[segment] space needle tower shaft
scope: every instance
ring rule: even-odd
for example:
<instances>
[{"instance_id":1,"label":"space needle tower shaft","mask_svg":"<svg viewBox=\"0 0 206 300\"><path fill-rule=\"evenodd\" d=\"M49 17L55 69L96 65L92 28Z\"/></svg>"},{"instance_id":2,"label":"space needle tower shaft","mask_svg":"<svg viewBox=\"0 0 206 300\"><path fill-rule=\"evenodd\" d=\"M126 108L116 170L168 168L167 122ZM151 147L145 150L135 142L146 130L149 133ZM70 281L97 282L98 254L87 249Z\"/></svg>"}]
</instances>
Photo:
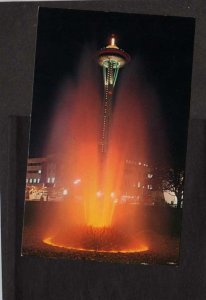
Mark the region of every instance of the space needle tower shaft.
<instances>
[{"instance_id":1,"label":"space needle tower shaft","mask_svg":"<svg viewBox=\"0 0 206 300\"><path fill-rule=\"evenodd\" d=\"M108 147L108 143L111 124L112 119L113 101L113 93L115 84L117 80L119 69L123 67L126 63L130 61L130 56L116 45L115 37L112 35L109 45L102 49L98 53L98 59L99 65L103 67L104 90L103 113L102 128L100 142L101 152L106 153Z\"/></svg>"}]
</instances>

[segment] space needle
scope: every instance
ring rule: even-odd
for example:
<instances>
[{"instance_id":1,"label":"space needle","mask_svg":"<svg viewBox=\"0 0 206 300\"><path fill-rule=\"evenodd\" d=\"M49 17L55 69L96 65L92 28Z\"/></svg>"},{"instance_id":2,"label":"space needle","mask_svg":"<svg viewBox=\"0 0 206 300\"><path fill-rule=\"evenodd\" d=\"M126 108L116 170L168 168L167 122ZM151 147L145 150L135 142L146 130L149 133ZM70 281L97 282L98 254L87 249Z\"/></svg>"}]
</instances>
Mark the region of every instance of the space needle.
<instances>
[{"instance_id":1,"label":"space needle","mask_svg":"<svg viewBox=\"0 0 206 300\"><path fill-rule=\"evenodd\" d=\"M116 44L115 35L111 35L110 44L104 48L98 51L98 61L99 65L103 67L104 90L103 113L103 119L101 135L100 142L101 152L106 154L108 143L109 133L112 119L113 99L113 93L116 81L117 81L118 73L120 68L124 67L126 63L130 61L130 57L128 53L118 47Z\"/></svg>"}]
</instances>

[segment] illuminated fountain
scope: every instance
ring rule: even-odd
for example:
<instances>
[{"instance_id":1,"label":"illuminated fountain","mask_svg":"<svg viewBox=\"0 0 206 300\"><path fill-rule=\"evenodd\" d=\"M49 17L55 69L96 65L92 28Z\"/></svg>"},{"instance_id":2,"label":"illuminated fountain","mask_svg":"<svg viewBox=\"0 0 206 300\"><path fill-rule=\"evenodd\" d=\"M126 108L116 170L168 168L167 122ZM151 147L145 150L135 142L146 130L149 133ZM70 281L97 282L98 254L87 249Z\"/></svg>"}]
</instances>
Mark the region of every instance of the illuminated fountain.
<instances>
[{"instance_id":1,"label":"illuminated fountain","mask_svg":"<svg viewBox=\"0 0 206 300\"><path fill-rule=\"evenodd\" d=\"M69 83L63 96L57 107L53 123L53 128L48 148L55 150L61 148L64 153L62 161L65 167L63 172L65 183L73 182L74 178L79 178L79 185L78 190L79 200L75 200L75 191L62 210L57 213L63 221L58 221L48 230L43 241L48 245L70 249L107 252L136 252L148 250L147 241L135 231L136 222L144 222L136 209L129 209L129 214L125 215L125 206L121 202L121 197L130 185L135 185L140 172L138 168L128 173L125 168L127 159L135 161L148 159L148 139L145 119L147 118L141 104L144 100L145 95L140 92L132 65L122 75L117 91L115 105L113 101L113 92L119 70L130 60L130 56L124 51L117 47L114 36L112 36L110 44L98 52L98 63L103 67L104 81L104 100L102 104L101 95L98 87L99 71L90 58L90 54L86 53L80 65L78 81Z\"/></svg>"}]
</instances>

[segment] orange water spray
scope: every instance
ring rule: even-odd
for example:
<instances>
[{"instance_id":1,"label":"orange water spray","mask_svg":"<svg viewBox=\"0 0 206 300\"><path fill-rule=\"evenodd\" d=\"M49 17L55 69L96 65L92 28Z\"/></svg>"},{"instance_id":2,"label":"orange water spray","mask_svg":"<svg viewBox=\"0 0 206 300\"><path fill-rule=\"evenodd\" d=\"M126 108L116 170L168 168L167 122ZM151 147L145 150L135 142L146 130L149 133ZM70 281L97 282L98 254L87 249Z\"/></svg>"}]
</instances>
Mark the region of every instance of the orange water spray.
<instances>
[{"instance_id":1,"label":"orange water spray","mask_svg":"<svg viewBox=\"0 0 206 300\"><path fill-rule=\"evenodd\" d=\"M116 70L129 60L129 55L117 47L113 39L111 45L98 53L99 62L106 70L104 81L105 85L105 95L103 105L99 85L99 71L92 61L89 52L85 54L80 64L78 80L74 83L70 80L59 103L52 121L53 127L48 144L48 150L57 152L61 148L61 157L64 168L62 183L69 188L73 201L78 194L80 204L72 206L68 204L67 209L69 227L77 225L80 231L83 226L97 228L111 228L115 222L119 224L115 216L116 207L121 201L121 197L136 185L141 176L140 168L135 167L131 170L127 170L127 161L140 162L146 162L149 156L147 128L146 123L147 117L141 105L147 99L139 88L133 65L129 66L121 78L116 94L115 104L111 103L113 95L113 90L117 77ZM54 236L63 230L62 225L56 224L56 232L51 236L43 239L45 244L72 249L85 250L81 246L73 247L73 239L78 237L78 230L72 235L60 241ZM135 252L148 250L148 246L141 241L135 242L133 246L123 245L117 249L112 249L100 251L120 252ZM128 220L126 231L132 232L134 220ZM85 247L89 251L96 251L89 247ZM102 124L102 106L104 110ZM78 188L73 185L78 181ZM115 62L115 57L119 58Z\"/></svg>"}]
</instances>

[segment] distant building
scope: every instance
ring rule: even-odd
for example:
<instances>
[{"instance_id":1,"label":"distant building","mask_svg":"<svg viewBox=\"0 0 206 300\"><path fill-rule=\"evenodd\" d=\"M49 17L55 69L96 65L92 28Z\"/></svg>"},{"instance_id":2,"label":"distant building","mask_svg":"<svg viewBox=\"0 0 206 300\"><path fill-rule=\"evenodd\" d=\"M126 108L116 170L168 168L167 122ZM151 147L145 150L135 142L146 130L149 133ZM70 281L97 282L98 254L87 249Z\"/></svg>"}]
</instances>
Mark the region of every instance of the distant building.
<instances>
[{"instance_id":1,"label":"distant building","mask_svg":"<svg viewBox=\"0 0 206 300\"><path fill-rule=\"evenodd\" d=\"M56 162L54 158L49 156L50 157L33 158L29 158L28 161L27 166L27 170L26 183L29 184L33 185L44 184L54 184L56 180Z\"/></svg>"},{"instance_id":2,"label":"distant building","mask_svg":"<svg viewBox=\"0 0 206 300\"><path fill-rule=\"evenodd\" d=\"M61 165L59 162L59 157L55 155L49 155L51 156L36 158L29 158L27 163L26 186L26 190L25 194L26 200L53 200L59 198L63 195L67 195L67 190L62 186L64 181L63 181Z\"/></svg>"},{"instance_id":3,"label":"distant building","mask_svg":"<svg viewBox=\"0 0 206 300\"><path fill-rule=\"evenodd\" d=\"M150 204L152 199L151 194L152 196L153 188L152 183L151 178L152 180L153 175L149 166L148 163L134 160L126 160L125 163L124 173L124 177L122 189L122 198L123 200L128 202L145 203Z\"/></svg>"},{"instance_id":4,"label":"distant building","mask_svg":"<svg viewBox=\"0 0 206 300\"><path fill-rule=\"evenodd\" d=\"M74 178L68 182L65 176L65 166L62 159L61 160L55 155L51 155L47 157L33 158L28 158L26 181L26 198L32 200L41 200L42 195L45 200L48 194L51 199L59 196L66 195L74 189L76 190L78 185L81 185L81 178ZM154 205L156 204L161 205L164 201L164 197L163 193L157 193L152 185L153 174L151 173L151 169L148 163L134 160L126 160L125 163L123 179L123 184L121 188L122 192L118 197L120 202L137 203L141 204Z\"/></svg>"}]
</instances>

